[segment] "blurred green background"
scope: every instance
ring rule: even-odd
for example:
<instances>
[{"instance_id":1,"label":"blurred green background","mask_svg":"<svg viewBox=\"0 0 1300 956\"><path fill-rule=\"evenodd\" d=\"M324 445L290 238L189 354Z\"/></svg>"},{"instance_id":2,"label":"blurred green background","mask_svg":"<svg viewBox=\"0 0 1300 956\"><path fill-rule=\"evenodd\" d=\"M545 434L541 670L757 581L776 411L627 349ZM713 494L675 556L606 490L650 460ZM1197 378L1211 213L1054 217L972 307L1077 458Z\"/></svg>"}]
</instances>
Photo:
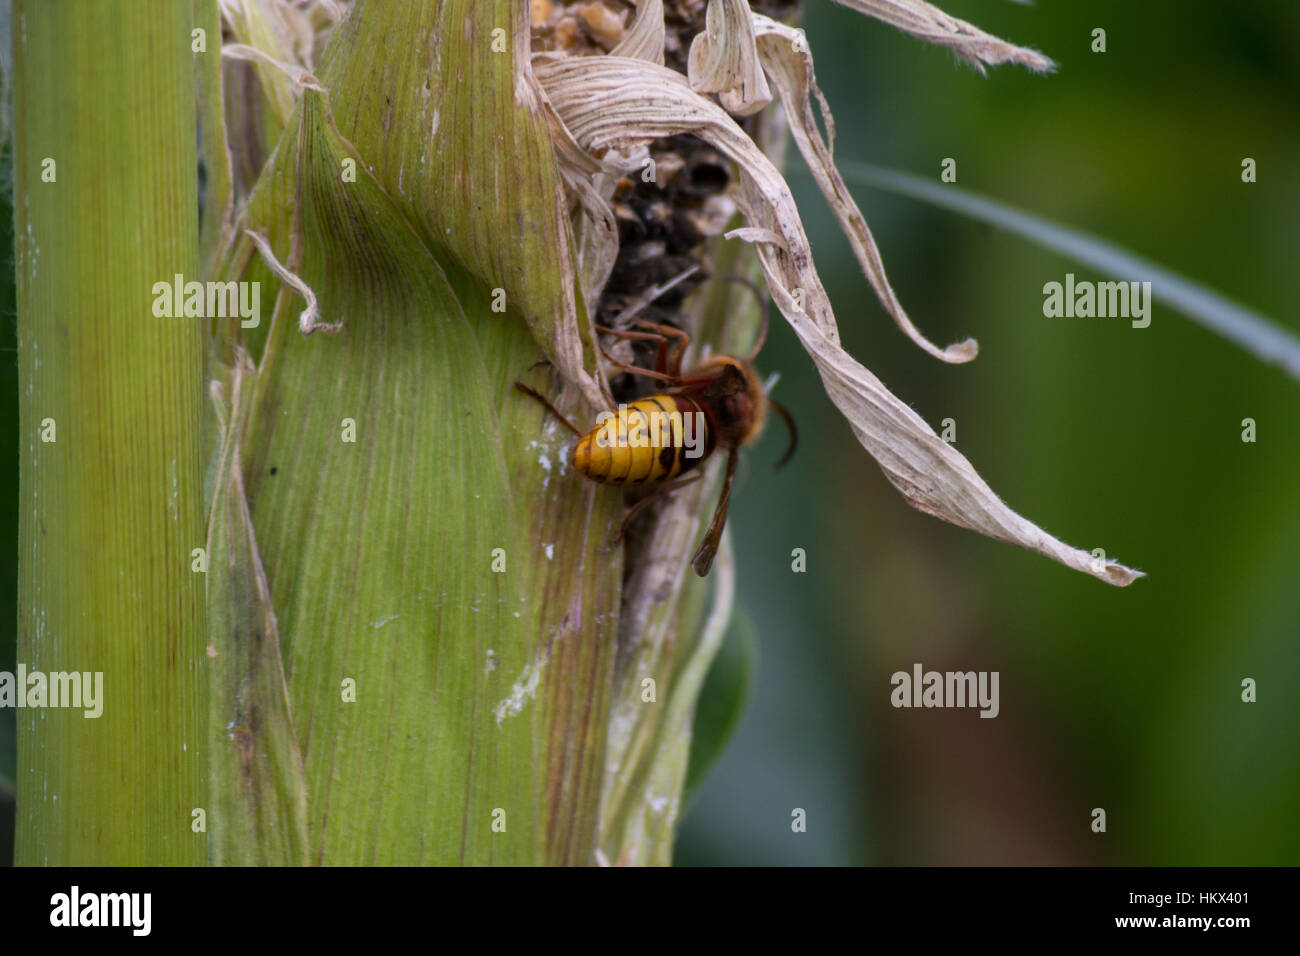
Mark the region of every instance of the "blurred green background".
<instances>
[{"instance_id":1,"label":"blurred green background","mask_svg":"<svg viewBox=\"0 0 1300 956\"><path fill-rule=\"evenodd\" d=\"M955 418L958 446L1009 505L1063 539L1144 569L1150 576L1124 591L909 510L823 394L811 362L779 319L759 364L783 376L775 394L798 418L803 442L794 463L773 474L785 438L776 427L744 464L730 519L739 558L739 598L757 624L760 661L754 697L737 735L701 788L681 827L679 864L1300 864L1300 711L1293 696L1300 685L1300 384L1158 304L1147 330L1112 320L1043 318L1043 283L1101 276L1027 242L914 201L855 186L899 296L921 329L940 345L975 335L982 354L967 367L944 366L912 346L885 317L793 149L789 172L848 348L933 425ZM805 27L838 128L836 156L938 177L943 157L957 159L958 185L1107 238L1199 280L1300 332L1300 57L1300 5L1287 0L1222 3L1039 0L1035 8L994 0L948 0L943 7L995 34L1045 51L1062 69L1048 78L1003 66L984 79L950 55L823 0L806 0ZM18 413L9 189L4 189L0 315L0 670L14 669ZM919 662L928 670L999 670L1001 716L989 721L971 711L891 709L889 675ZM9 856L13 715L0 709L0 861ZM793 547L808 550L808 573L790 572ZM1240 182L1244 156L1258 160L1258 183ZM1258 703L1240 702L1242 678L1258 681ZM1089 52L1093 28L1107 29L1107 53ZM791 833L791 809L807 810L807 833ZM1107 833L1091 833L1092 808L1107 810ZM1240 441L1244 417L1258 422L1257 443Z\"/></svg>"},{"instance_id":2,"label":"blurred green background","mask_svg":"<svg viewBox=\"0 0 1300 956\"><path fill-rule=\"evenodd\" d=\"M1011 507L1073 545L1104 551L1150 575L1124 591L922 515L906 507L824 395L810 360L778 318L760 370L782 374L774 395L798 417L803 442L794 463L773 474L784 436L774 427L748 461L732 507L741 600L757 623L760 659L755 694L739 731L688 810L676 853L679 864L1300 864L1300 706L1300 384L1157 303L1147 330L1109 319L1044 319L1043 283L1102 276L1009 235L918 203L849 183L875 233L896 291L918 326L940 346L974 335L982 353L967 367L944 366L910 345L883 313L793 149L789 172L848 349L933 425L955 418L958 447ZM808 0L804 19L819 78L837 120L836 156L934 177L944 156L957 159L958 186L1108 239L1198 280L1300 332L1300 4L1289 2L1106 2L950 0L939 5L996 35L1043 50L1061 65L1051 77L1002 66L983 78L950 55L823 0ZM1000 670L1001 716L980 720L974 711L892 709L890 674L919 662L928 670ZM808 573L790 572L791 548L808 549ZM1258 183L1241 183L1241 159L1257 159ZM1242 678L1258 681L1258 703L1240 702ZM1107 53L1089 51L1094 27L1107 29ZM1092 808L1107 810L1107 833L1091 832ZM807 833L790 832L794 807L807 810ZM1244 417L1258 422L1257 443L1241 442Z\"/></svg>"}]
</instances>

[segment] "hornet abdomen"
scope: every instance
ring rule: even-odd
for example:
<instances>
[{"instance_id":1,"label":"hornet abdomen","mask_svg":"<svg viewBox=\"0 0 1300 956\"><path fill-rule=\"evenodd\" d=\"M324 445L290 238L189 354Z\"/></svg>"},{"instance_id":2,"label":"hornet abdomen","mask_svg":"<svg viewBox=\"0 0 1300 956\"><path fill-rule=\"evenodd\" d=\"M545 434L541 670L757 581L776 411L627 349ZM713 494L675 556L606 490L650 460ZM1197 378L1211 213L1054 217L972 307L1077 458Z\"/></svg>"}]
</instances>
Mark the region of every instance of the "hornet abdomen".
<instances>
[{"instance_id":1,"label":"hornet abdomen","mask_svg":"<svg viewBox=\"0 0 1300 956\"><path fill-rule=\"evenodd\" d=\"M574 469L590 479L602 483L630 486L654 484L672 479L698 465L714 448L717 437L701 404L686 396L661 394L620 406L618 413L604 415L592 429L580 438L573 449L571 462Z\"/></svg>"}]
</instances>

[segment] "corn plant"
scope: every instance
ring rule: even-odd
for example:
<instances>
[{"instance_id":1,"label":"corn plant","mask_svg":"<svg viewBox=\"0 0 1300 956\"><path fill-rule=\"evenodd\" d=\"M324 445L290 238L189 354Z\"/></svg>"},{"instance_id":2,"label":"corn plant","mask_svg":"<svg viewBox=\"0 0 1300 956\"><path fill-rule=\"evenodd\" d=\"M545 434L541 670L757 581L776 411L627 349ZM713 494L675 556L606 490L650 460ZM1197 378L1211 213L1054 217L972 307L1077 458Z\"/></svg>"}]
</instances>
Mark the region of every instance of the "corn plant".
<instances>
[{"instance_id":1,"label":"corn plant","mask_svg":"<svg viewBox=\"0 0 1300 956\"><path fill-rule=\"evenodd\" d=\"M960 454L844 348L781 162L787 134L828 202L883 310L912 342L944 363L975 359L975 339L941 347L928 340L892 291L872 233L833 161L834 128L793 3L776 0L608 0L195 0L190 4L14 4L15 233L23 397L20 658L43 670L104 673L103 717L30 709L20 718L18 857L19 863L417 864L662 864L670 862L701 688L728 625L736 581L727 537L707 579L689 569L719 490L719 468L642 513L622 538L623 495L574 474L562 425L513 386L522 381L581 424L623 397L618 368L646 354L596 330L650 314L693 335L689 359L750 350L768 299L797 336L854 433L909 505L1122 587L1141 573L1063 543L1005 505ZM914 0L841 0L979 67L1008 63L1045 73L1052 62ZM632 239L656 203L671 206L674 248Z\"/></svg>"}]
</instances>

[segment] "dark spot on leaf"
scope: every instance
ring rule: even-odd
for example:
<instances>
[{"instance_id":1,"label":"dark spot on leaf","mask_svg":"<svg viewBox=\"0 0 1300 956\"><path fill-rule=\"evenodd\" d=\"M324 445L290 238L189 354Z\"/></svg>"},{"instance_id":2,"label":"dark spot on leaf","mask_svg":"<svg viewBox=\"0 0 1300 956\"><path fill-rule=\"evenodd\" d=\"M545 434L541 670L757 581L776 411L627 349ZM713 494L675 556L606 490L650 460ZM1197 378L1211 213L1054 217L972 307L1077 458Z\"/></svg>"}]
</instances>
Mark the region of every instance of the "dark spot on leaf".
<instances>
[{"instance_id":1,"label":"dark spot on leaf","mask_svg":"<svg viewBox=\"0 0 1300 956\"><path fill-rule=\"evenodd\" d=\"M253 735L246 727L240 727L235 731L234 740L239 753L241 762L245 769L250 768L254 757L255 745Z\"/></svg>"}]
</instances>

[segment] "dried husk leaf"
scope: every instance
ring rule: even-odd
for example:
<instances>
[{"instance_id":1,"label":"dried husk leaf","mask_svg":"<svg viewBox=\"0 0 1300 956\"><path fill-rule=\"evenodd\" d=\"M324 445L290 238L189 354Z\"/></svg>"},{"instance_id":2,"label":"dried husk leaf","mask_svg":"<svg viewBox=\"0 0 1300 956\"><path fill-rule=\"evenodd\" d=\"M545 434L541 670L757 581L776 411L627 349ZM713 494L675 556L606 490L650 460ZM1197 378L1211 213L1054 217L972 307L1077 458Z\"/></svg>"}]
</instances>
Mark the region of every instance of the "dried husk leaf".
<instances>
[{"instance_id":1,"label":"dried husk leaf","mask_svg":"<svg viewBox=\"0 0 1300 956\"><path fill-rule=\"evenodd\" d=\"M815 180L849 240L859 264L883 306L903 332L926 352L946 362L961 363L974 359L979 351L973 337L941 349L924 337L908 316L889 283L877 245L869 227L835 166L832 154L834 126L830 110L815 80L811 54L802 32L756 14L754 19L760 57L780 95L793 137ZM822 138L813 115L811 99L816 96L830 141Z\"/></svg>"},{"instance_id":2,"label":"dried husk leaf","mask_svg":"<svg viewBox=\"0 0 1300 956\"><path fill-rule=\"evenodd\" d=\"M284 68L290 64L306 67L295 61L293 34L286 26L285 18L297 16L295 12L281 9L289 5L275 0L220 0L221 21L231 41L221 46L222 93L235 197L242 200L250 192L281 134L293 108L296 94L294 76ZM215 49L220 33L212 32L208 42Z\"/></svg>"},{"instance_id":3,"label":"dried husk leaf","mask_svg":"<svg viewBox=\"0 0 1300 956\"><path fill-rule=\"evenodd\" d=\"M621 41L609 52L613 55L646 60L662 66L665 61L665 32L663 0L639 0L635 18Z\"/></svg>"},{"instance_id":4,"label":"dried husk leaf","mask_svg":"<svg viewBox=\"0 0 1300 956\"><path fill-rule=\"evenodd\" d=\"M1055 68L1053 61L1036 50L1008 43L983 31L967 22L951 16L923 0L834 0L841 5L889 24L909 34L931 43L949 48L983 74L985 65L994 66L1009 62L1018 64L1036 72L1048 72Z\"/></svg>"},{"instance_id":5,"label":"dried husk leaf","mask_svg":"<svg viewBox=\"0 0 1300 956\"><path fill-rule=\"evenodd\" d=\"M752 179L767 205L779 211L780 218L803 236L797 209L783 178L758 147L723 110L690 89L685 79L675 72L645 62L609 56L583 58L538 60L534 68L550 99L572 136L589 152L600 153L610 149L630 149L653 140L687 132L700 136L740 165L743 178ZM827 297L808 254L801 259L800 272L813 316L837 337ZM802 237L802 248L807 249L807 239Z\"/></svg>"},{"instance_id":6,"label":"dried husk leaf","mask_svg":"<svg viewBox=\"0 0 1300 956\"><path fill-rule=\"evenodd\" d=\"M616 263L619 249L617 224L610 202L619 170L616 166L597 161L575 142L539 86L538 93L554 147L556 167L568 197L578 205L578 219L575 229L578 276L584 303L596 303Z\"/></svg>"},{"instance_id":7,"label":"dried husk leaf","mask_svg":"<svg viewBox=\"0 0 1300 956\"><path fill-rule=\"evenodd\" d=\"M1008 509L992 492L961 454L937 437L930 427L841 348L830 302L813 266L811 250L793 199L780 173L723 111L689 89L680 75L644 62L610 57L539 63L539 75L555 107L578 142L593 151L683 132L697 134L738 163L741 173L740 205L750 225L739 237L755 242L775 301L818 366L829 395L850 422L859 439L912 506L953 523L1038 552L1109 583L1125 586L1140 574L1111 561L1103 562L1056 539Z\"/></svg>"},{"instance_id":8,"label":"dried husk leaf","mask_svg":"<svg viewBox=\"0 0 1300 956\"><path fill-rule=\"evenodd\" d=\"M929 425L812 322L800 310L779 279L789 275L782 262L782 254L769 245L758 246L775 301L814 360L830 397L848 420L860 442L871 453L889 479L913 507L950 522L1038 553L1111 584L1125 586L1143 574L1063 543L1011 510L1000 500L961 454L935 434Z\"/></svg>"},{"instance_id":9,"label":"dried husk leaf","mask_svg":"<svg viewBox=\"0 0 1300 956\"><path fill-rule=\"evenodd\" d=\"M691 88L699 92L719 92L722 104L730 111L738 115L751 115L771 103L771 94L757 56L751 10L747 0L709 0L706 15L706 29L693 39L688 58L688 74Z\"/></svg>"},{"instance_id":10,"label":"dried husk leaf","mask_svg":"<svg viewBox=\"0 0 1300 956\"><path fill-rule=\"evenodd\" d=\"M275 63L292 61L295 56L294 38L281 9L283 4L267 4L253 0L222 0L220 7L223 19L235 39L234 44L224 44L223 56L229 56L228 50L242 46L255 50L266 59L255 61L257 75L263 92L271 106L277 130L284 127L294 106L293 82L283 70L276 68ZM236 56L242 59L251 57Z\"/></svg>"}]
</instances>

